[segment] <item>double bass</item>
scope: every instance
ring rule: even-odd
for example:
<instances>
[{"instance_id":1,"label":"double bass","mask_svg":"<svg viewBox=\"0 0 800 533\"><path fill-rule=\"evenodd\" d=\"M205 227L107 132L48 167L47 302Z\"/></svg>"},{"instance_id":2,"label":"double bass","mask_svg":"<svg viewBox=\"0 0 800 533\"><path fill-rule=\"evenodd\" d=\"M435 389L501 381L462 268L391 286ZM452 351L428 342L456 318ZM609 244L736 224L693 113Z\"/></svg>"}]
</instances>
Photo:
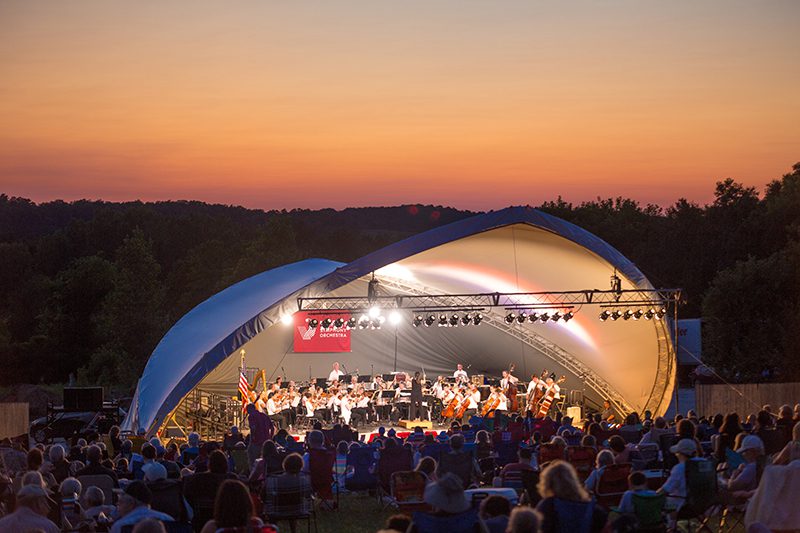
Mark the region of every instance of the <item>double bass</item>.
<instances>
[{"instance_id":1,"label":"double bass","mask_svg":"<svg viewBox=\"0 0 800 533\"><path fill-rule=\"evenodd\" d=\"M536 418L544 418L549 411L556 394L555 386L561 384L566 380L566 376L561 376L558 380L548 387L544 394L544 397L539 408Z\"/></svg>"}]
</instances>

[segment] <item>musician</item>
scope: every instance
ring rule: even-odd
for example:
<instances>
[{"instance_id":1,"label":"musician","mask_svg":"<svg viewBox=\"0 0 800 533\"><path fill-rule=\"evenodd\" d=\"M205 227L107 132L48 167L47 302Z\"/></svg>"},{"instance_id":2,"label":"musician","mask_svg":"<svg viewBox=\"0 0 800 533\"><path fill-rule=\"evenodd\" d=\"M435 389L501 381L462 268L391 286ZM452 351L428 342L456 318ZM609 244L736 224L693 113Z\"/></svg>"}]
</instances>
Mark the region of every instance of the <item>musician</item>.
<instances>
[{"instance_id":1,"label":"musician","mask_svg":"<svg viewBox=\"0 0 800 533\"><path fill-rule=\"evenodd\" d=\"M262 413L266 413L267 408L266 405L268 394L265 390L259 395L257 400L255 401L255 405L257 410ZM256 395L256 393L254 392L251 394Z\"/></svg>"},{"instance_id":2,"label":"musician","mask_svg":"<svg viewBox=\"0 0 800 533\"><path fill-rule=\"evenodd\" d=\"M312 395L310 392L306 392L303 396L303 405L305 410L305 414L304 416L308 419L315 419L324 422L324 418L322 413L318 410L316 410Z\"/></svg>"},{"instance_id":3,"label":"musician","mask_svg":"<svg viewBox=\"0 0 800 533\"><path fill-rule=\"evenodd\" d=\"M477 413L481 395L478 387L474 384L470 384L467 393L468 405L466 410L462 416L462 425L468 423L469 419Z\"/></svg>"},{"instance_id":4,"label":"musician","mask_svg":"<svg viewBox=\"0 0 800 533\"><path fill-rule=\"evenodd\" d=\"M409 414L409 419L415 420L419 420L422 415L422 402L423 398L422 393L422 379L419 372L415 372L411 385L411 395L410 400L411 402Z\"/></svg>"},{"instance_id":5,"label":"musician","mask_svg":"<svg viewBox=\"0 0 800 533\"><path fill-rule=\"evenodd\" d=\"M554 400L558 400L561 398L560 393L561 388L560 388L559 384L554 381L554 374L552 374L546 378L545 383L545 390L547 391L552 389L554 392L554 397L553 395Z\"/></svg>"},{"instance_id":6,"label":"musician","mask_svg":"<svg viewBox=\"0 0 800 533\"><path fill-rule=\"evenodd\" d=\"M463 368L462 364L458 364L456 370L453 374L453 376L456 380L456 383L464 383L468 382L469 378L467 372Z\"/></svg>"},{"instance_id":7,"label":"musician","mask_svg":"<svg viewBox=\"0 0 800 533\"><path fill-rule=\"evenodd\" d=\"M519 380L509 371L503 370L502 373L502 378L500 382L501 388L506 391L511 385L515 386Z\"/></svg>"},{"instance_id":8,"label":"musician","mask_svg":"<svg viewBox=\"0 0 800 533\"><path fill-rule=\"evenodd\" d=\"M266 404L266 413L273 422L280 429L284 429L286 425L286 421L284 417L280 411L280 407L275 400L275 393L269 393L267 397Z\"/></svg>"},{"instance_id":9,"label":"musician","mask_svg":"<svg viewBox=\"0 0 800 533\"><path fill-rule=\"evenodd\" d=\"M333 363L332 370L329 375L328 380L329 383L338 382L339 380L344 374L340 369L340 365L338 361Z\"/></svg>"},{"instance_id":10,"label":"musician","mask_svg":"<svg viewBox=\"0 0 800 533\"><path fill-rule=\"evenodd\" d=\"M354 406L352 410L352 417L354 421L359 419L365 423L369 422L371 420L370 411L370 397L366 391L361 391L356 397L354 401Z\"/></svg>"},{"instance_id":11,"label":"musician","mask_svg":"<svg viewBox=\"0 0 800 533\"><path fill-rule=\"evenodd\" d=\"M445 388L444 376L438 376L437 380L434 384L431 389L431 393L436 399L440 400L444 400L444 386Z\"/></svg>"},{"instance_id":12,"label":"musician","mask_svg":"<svg viewBox=\"0 0 800 533\"><path fill-rule=\"evenodd\" d=\"M544 386L542 382L537 375L532 375L529 383L527 387L527 394L529 395L535 390L543 390Z\"/></svg>"},{"instance_id":13,"label":"musician","mask_svg":"<svg viewBox=\"0 0 800 533\"><path fill-rule=\"evenodd\" d=\"M616 419L615 414L613 409L609 400L605 399L603 403L603 410L601 414L603 421L610 423L616 423L615 417Z\"/></svg>"},{"instance_id":14,"label":"musician","mask_svg":"<svg viewBox=\"0 0 800 533\"><path fill-rule=\"evenodd\" d=\"M384 398L382 393L384 389L380 388L374 392L374 399L373 403L375 412L377 419L381 420L385 420L389 419L391 411L391 406L388 402L386 398Z\"/></svg>"},{"instance_id":15,"label":"musician","mask_svg":"<svg viewBox=\"0 0 800 533\"><path fill-rule=\"evenodd\" d=\"M380 374L376 374L373 378L373 388L376 390L383 390L385 387L385 383L381 375Z\"/></svg>"}]
</instances>

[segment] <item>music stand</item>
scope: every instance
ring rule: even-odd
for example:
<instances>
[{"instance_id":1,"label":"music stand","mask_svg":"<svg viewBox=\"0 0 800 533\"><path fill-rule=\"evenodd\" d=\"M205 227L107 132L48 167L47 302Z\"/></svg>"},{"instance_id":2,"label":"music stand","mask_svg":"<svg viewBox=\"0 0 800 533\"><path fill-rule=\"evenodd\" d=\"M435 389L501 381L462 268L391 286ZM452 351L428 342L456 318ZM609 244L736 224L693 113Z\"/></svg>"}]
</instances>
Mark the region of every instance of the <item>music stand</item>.
<instances>
[{"instance_id":1,"label":"music stand","mask_svg":"<svg viewBox=\"0 0 800 533\"><path fill-rule=\"evenodd\" d=\"M357 379L357 382L362 383L367 383L371 381L372 381L372 376L368 375L359 375Z\"/></svg>"},{"instance_id":2,"label":"music stand","mask_svg":"<svg viewBox=\"0 0 800 533\"><path fill-rule=\"evenodd\" d=\"M315 380L315 384L317 388L322 388L324 389L327 385L327 379L323 377L324 378L316 378Z\"/></svg>"}]
</instances>

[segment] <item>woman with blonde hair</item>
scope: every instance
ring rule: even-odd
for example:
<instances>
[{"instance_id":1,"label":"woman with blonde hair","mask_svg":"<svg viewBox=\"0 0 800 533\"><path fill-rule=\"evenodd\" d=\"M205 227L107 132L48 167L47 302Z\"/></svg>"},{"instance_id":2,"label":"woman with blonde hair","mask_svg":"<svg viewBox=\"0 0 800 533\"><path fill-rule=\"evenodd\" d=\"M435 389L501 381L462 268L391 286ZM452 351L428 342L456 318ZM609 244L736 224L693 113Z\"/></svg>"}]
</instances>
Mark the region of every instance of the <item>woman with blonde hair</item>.
<instances>
[{"instance_id":1,"label":"woman with blonde hair","mask_svg":"<svg viewBox=\"0 0 800 533\"><path fill-rule=\"evenodd\" d=\"M542 516L541 532L546 533L555 533L568 530L579 532L600 532L606 524L607 515L600 507L595 505L589 494L580 482L575 468L568 462L557 460L550 463L541 473L538 490L543 499L539 503L536 508Z\"/></svg>"}]
</instances>

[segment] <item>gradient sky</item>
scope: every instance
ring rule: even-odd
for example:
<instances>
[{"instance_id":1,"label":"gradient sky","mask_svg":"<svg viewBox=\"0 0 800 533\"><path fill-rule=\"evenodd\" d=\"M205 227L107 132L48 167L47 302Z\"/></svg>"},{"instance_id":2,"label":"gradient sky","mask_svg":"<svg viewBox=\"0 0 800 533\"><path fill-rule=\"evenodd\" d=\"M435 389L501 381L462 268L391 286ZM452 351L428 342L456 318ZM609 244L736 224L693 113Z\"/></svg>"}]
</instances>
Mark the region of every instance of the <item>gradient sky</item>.
<instances>
[{"instance_id":1,"label":"gradient sky","mask_svg":"<svg viewBox=\"0 0 800 533\"><path fill-rule=\"evenodd\" d=\"M571 202L620 195L668 206L681 196L704 204L712 198L714 181L729 176L760 189L800 159L800 2L680 1L580 2L528 1L183 1L62 1L0 0L0 191L37 200L95 198L110 200L194 199L262 208L329 207L431 203L478 210L537 203L561 195Z\"/></svg>"}]
</instances>

